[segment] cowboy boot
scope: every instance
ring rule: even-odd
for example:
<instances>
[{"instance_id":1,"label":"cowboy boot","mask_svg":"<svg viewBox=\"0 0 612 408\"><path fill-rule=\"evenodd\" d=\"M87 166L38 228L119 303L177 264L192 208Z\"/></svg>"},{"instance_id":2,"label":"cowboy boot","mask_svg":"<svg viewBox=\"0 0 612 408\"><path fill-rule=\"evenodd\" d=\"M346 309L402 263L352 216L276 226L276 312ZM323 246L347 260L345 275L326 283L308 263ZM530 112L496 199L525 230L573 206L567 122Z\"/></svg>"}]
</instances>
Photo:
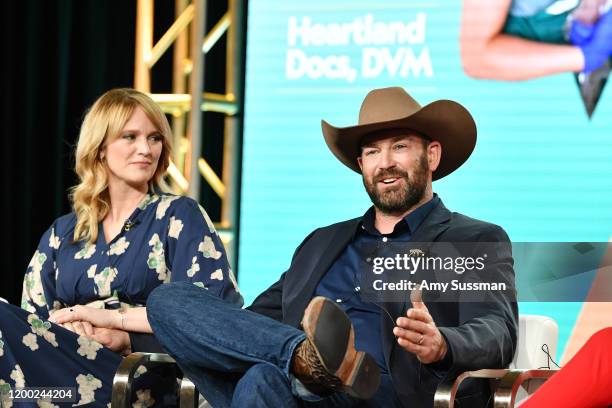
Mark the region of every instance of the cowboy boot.
<instances>
[{"instance_id":1,"label":"cowboy boot","mask_svg":"<svg viewBox=\"0 0 612 408\"><path fill-rule=\"evenodd\" d=\"M334 391L341 391L360 399L370 399L377 390L380 382L380 371L374 359L367 353L355 350L354 345L354 329L348 317L340 307L328 299L320 296L312 299L305 311L302 323L307 339L300 343L294 352L292 362L292 372L309 390L319 395L327 395Z\"/></svg>"}]
</instances>

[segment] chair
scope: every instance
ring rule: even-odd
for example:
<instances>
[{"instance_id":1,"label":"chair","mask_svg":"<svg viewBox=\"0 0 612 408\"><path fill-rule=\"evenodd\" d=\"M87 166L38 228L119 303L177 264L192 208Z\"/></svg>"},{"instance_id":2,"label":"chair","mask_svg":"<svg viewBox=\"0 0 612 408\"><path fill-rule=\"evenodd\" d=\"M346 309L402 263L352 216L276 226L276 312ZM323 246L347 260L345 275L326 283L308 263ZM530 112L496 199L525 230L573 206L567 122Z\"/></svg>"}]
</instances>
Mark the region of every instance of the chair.
<instances>
[{"instance_id":1,"label":"chair","mask_svg":"<svg viewBox=\"0 0 612 408\"><path fill-rule=\"evenodd\" d=\"M176 364L175 360L167 354L135 352L126 357L119 366L113 380L111 408L131 408L132 384L136 371L141 365L164 364ZM181 380L179 400L179 408L203 408L209 406L205 400L200 401L199 394L194 384L188 378L184 377Z\"/></svg>"},{"instance_id":2,"label":"chair","mask_svg":"<svg viewBox=\"0 0 612 408\"><path fill-rule=\"evenodd\" d=\"M464 372L455 379L441 382L438 387L434 399L434 408L453 408L454 400L460 385L466 378L477 378L489 381L494 397L493 404L494 408L512 408L516 403L534 392L538 387L558 370L550 369L550 359L554 357L556 353L558 334L558 325L551 317L538 315L520 315L517 348L513 360L508 369L486 369Z\"/></svg>"},{"instance_id":3,"label":"chair","mask_svg":"<svg viewBox=\"0 0 612 408\"><path fill-rule=\"evenodd\" d=\"M461 383L468 378L477 378L489 381L494 392L494 408L514 408L514 404L533 392L557 370L549 369L549 359L556 354L558 335L558 327L553 318L537 315L520 315L519 320L517 350L508 369L487 369L465 372L453 380L442 382L438 387L434 400L434 408L453 408L456 394ZM138 367L144 364L175 364L175 360L165 354L137 352L131 354L122 361L114 378L112 392L112 408L126 408L130 407L132 381ZM193 383L185 377L181 380L180 397L180 408L205 407L209 405L199 394Z\"/></svg>"}]
</instances>

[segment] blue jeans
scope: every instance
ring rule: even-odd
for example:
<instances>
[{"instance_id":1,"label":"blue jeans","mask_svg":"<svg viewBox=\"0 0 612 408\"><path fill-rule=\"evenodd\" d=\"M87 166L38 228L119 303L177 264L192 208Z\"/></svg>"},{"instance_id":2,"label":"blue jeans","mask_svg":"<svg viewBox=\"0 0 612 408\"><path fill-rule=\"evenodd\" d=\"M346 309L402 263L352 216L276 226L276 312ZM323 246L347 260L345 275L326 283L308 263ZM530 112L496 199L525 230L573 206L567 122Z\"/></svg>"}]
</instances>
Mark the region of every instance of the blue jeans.
<instances>
[{"instance_id":1,"label":"blue jeans","mask_svg":"<svg viewBox=\"0 0 612 408\"><path fill-rule=\"evenodd\" d=\"M147 303L148 320L157 338L166 350L174 357L186 376L190 378L213 407L274 407L401 406L388 376L381 376L381 386L375 396L369 401L360 401L340 392L322 399L306 392L300 391L299 383L290 372L293 351L305 338L305 334L300 330L267 317L238 307L225 301L190 283L178 282L161 285L150 294Z\"/></svg>"}]
</instances>

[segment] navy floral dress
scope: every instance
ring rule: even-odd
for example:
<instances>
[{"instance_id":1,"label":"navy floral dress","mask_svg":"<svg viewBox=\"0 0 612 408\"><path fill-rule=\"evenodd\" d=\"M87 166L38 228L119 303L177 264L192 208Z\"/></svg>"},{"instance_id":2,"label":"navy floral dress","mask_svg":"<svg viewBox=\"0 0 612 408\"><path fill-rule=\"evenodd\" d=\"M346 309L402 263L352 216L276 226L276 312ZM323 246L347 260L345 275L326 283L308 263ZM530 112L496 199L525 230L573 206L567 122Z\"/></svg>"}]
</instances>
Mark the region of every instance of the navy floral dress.
<instances>
[{"instance_id":1,"label":"navy floral dress","mask_svg":"<svg viewBox=\"0 0 612 408\"><path fill-rule=\"evenodd\" d=\"M56 220L43 236L25 274L21 308L0 302L0 391L16 387L71 387L76 390L74 403L57 403L41 400L28 405L51 407L67 406L110 407L112 379L122 357L98 343L47 321L51 311L78 304L107 309L146 306L148 296L154 288L166 282L188 281L230 302L242 305L242 300L220 239L205 211L193 200L183 196L148 194L130 217L119 234L107 245L101 224L97 241L90 245L72 240L76 218L74 212ZM152 383L159 380L159 374L142 366L137 370L137 376L142 377L134 392L133 407L168 406L168 400L163 400L163 387ZM0 403L1 407L28 406L4 398ZM174 387L176 382L165 380L165 384Z\"/></svg>"}]
</instances>

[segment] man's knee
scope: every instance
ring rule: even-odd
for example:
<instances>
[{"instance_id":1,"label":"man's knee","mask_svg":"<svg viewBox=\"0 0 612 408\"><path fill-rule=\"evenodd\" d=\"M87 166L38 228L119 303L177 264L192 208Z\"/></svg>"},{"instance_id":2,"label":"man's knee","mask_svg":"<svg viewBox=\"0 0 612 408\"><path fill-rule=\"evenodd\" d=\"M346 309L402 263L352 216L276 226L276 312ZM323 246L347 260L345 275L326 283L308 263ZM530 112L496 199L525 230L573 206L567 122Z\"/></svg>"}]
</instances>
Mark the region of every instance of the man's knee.
<instances>
[{"instance_id":1,"label":"man's knee","mask_svg":"<svg viewBox=\"0 0 612 408\"><path fill-rule=\"evenodd\" d=\"M168 309L166 304L170 297L171 292L175 289L173 289L172 284L165 284L159 286L152 291L147 299L146 307L147 309L147 316L150 322L158 320L160 311Z\"/></svg>"},{"instance_id":2,"label":"man's knee","mask_svg":"<svg viewBox=\"0 0 612 408\"><path fill-rule=\"evenodd\" d=\"M163 284L154 289L150 294L147 300L146 309L147 307L147 316L149 321L152 325L161 322L168 323L165 321L169 319L169 314L173 311L182 309L182 299L184 299L192 289L192 285L195 289L199 289L192 284L185 282L177 282L173 283Z\"/></svg>"},{"instance_id":3,"label":"man's knee","mask_svg":"<svg viewBox=\"0 0 612 408\"><path fill-rule=\"evenodd\" d=\"M209 315L213 318L217 317L211 311L220 305L227 306L225 302L205 289L188 282L174 282L161 285L154 289L149 296L147 300L147 316L150 324L156 335L165 332L176 330L182 328L186 319L190 322L193 318L192 313L207 310L212 313L199 315L200 322Z\"/></svg>"}]
</instances>

